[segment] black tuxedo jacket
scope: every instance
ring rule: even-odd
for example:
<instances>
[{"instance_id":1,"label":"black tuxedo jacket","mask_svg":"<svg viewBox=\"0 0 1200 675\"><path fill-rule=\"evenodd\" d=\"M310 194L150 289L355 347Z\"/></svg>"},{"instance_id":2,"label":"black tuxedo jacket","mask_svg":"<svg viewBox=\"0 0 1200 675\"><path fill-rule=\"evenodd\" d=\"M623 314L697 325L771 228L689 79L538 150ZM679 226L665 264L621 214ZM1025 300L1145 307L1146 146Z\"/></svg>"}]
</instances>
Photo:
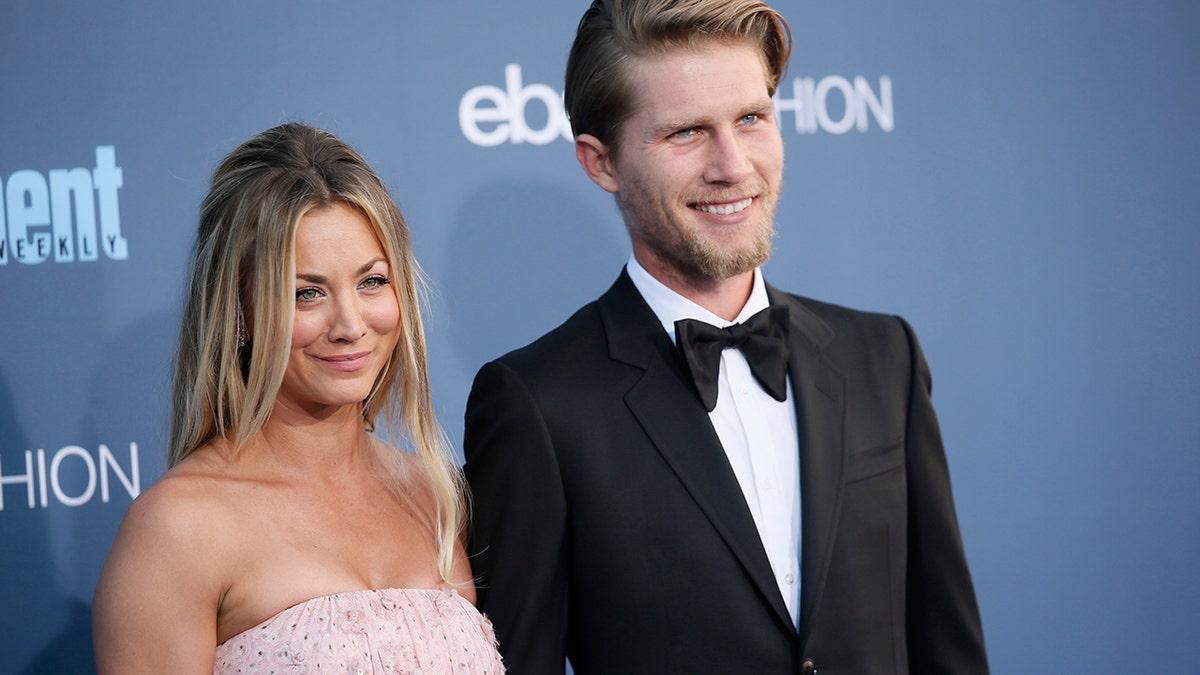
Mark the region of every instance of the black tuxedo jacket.
<instances>
[{"instance_id":1,"label":"black tuxedo jacket","mask_svg":"<svg viewBox=\"0 0 1200 675\"><path fill-rule=\"evenodd\" d=\"M687 673L764 674L985 673L987 669L979 616L958 530L944 453L930 397L930 376L915 337L901 318L859 312L786 294L767 286L770 300L790 307L790 368L799 430L802 518L800 629L793 627L737 480L674 344L624 272L609 291L538 341L485 365L476 377L466 410L465 469L473 497L472 565L479 581L478 605L492 620L511 674L562 673L565 654L579 674Z\"/></svg>"}]
</instances>

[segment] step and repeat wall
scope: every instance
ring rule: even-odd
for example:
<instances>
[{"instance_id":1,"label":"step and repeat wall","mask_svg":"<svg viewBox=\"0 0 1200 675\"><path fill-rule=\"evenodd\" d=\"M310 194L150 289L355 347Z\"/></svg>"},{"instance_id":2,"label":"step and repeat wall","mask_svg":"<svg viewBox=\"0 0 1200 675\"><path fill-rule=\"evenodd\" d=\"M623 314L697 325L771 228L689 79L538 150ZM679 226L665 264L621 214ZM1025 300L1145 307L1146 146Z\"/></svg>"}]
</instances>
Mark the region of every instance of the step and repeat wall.
<instances>
[{"instance_id":1,"label":"step and repeat wall","mask_svg":"<svg viewBox=\"0 0 1200 675\"><path fill-rule=\"evenodd\" d=\"M803 2L775 2L792 24L797 48L776 100L788 160L775 254L765 271L775 286L838 303L901 314L915 325L930 361L962 525L995 673L1189 672L1200 662L1200 488L1200 132L1200 6L1192 2ZM578 169L560 99L565 56L586 0L510 3L324 2L102 3L18 0L0 5L0 673L92 672L90 613L94 584L120 518L133 499L163 472L170 367L199 205L216 162L245 138L283 121L303 121L329 129L359 149L383 177L407 216L432 290L428 323L435 400L442 422L457 442L470 381L481 363L540 335L607 288L630 252L614 202Z\"/></svg>"}]
</instances>

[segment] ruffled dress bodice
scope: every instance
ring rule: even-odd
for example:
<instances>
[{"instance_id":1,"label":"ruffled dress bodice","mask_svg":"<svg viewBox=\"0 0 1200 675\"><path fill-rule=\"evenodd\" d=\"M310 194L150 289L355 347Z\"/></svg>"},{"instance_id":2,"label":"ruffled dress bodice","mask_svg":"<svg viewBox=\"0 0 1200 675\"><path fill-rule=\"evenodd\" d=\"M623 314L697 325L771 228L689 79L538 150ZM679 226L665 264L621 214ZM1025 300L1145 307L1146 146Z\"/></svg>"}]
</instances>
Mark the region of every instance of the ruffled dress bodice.
<instances>
[{"instance_id":1,"label":"ruffled dress bodice","mask_svg":"<svg viewBox=\"0 0 1200 675\"><path fill-rule=\"evenodd\" d=\"M496 674L504 672L491 623L456 591L435 589L386 589L350 591L314 598L291 607L256 626L228 639L217 647L214 674L257 673L442 674Z\"/></svg>"}]
</instances>

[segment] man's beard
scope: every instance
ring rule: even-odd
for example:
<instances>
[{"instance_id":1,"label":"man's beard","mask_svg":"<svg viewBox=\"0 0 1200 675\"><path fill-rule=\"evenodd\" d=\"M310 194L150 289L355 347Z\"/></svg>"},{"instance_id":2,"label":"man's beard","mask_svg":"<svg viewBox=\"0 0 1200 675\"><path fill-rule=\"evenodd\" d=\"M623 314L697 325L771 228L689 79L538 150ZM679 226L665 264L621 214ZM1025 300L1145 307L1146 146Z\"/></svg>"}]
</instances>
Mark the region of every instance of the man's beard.
<instances>
[{"instance_id":1,"label":"man's beard","mask_svg":"<svg viewBox=\"0 0 1200 675\"><path fill-rule=\"evenodd\" d=\"M680 271L695 278L714 280L721 280L731 278L752 270L764 264L770 256L774 231L772 220L767 220L765 224L757 224L754 239L748 247L730 251L725 249L719 244L693 230L682 231L681 242L685 248L682 255L678 256L679 260L671 260Z\"/></svg>"},{"instance_id":2,"label":"man's beard","mask_svg":"<svg viewBox=\"0 0 1200 675\"><path fill-rule=\"evenodd\" d=\"M617 198L618 205L627 223L646 243L663 262L683 277L698 281L719 281L737 276L763 265L770 257L774 235L774 203L769 204L764 210L761 221L743 225L756 228L750 244L733 249L721 242L718 236L679 220L675 213L662 207L651 190L640 184L627 201L619 192ZM757 199L769 200L764 189ZM683 205L683 213L687 214L687 207Z\"/></svg>"}]
</instances>

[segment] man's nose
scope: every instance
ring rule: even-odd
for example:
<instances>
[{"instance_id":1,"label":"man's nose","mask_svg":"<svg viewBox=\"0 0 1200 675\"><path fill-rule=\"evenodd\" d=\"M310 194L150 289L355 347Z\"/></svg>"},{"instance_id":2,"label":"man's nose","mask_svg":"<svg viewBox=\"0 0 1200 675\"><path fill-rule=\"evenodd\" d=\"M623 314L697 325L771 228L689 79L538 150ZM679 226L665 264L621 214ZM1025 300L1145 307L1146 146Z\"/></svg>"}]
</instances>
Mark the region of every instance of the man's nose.
<instances>
[{"instance_id":1,"label":"man's nose","mask_svg":"<svg viewBox=\"0 0 1200 675\"><path fill-rule=\"evenodd\" d=\"M709 149L709 159L705 177L707 182L732 185L740 183L753 173L753 166L743 140L739 138L736 133L731 132L716 135L711 138Z\"/></svg>"}]
</instances>

